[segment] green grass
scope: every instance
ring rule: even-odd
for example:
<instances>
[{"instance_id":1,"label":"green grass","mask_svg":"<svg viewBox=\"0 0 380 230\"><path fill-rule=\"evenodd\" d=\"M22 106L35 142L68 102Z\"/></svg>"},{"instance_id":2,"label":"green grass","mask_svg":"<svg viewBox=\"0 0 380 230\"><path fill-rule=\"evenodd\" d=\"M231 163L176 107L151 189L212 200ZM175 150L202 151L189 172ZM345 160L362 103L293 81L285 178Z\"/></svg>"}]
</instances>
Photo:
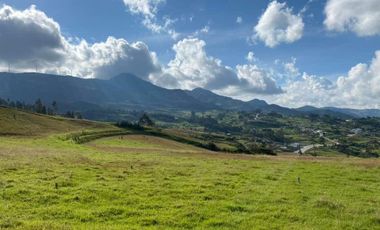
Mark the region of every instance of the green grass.
<instances>
[{"instance_id":1,"label":"green grass","mask_svg":"<svg viewBox=\"0 0 380 230\"><path fill-rule=\"evenodd\" d=\"M67 119L60 117L29 113L18 110L0 107L0 135L14 135L29 136L44 135L56 133L72 132L75 131L91 129L108 129L112 127L111 125L104 123L95 122L84 120Z\"/></svg>"},{"instance_id":2,"label":"green grass","mask_svg":"<svg viewBox=\"0 0 380 230\"><path fill-rule=\"evenodd\" d=\"M130 139L132 138L123 136L123 138L105 138L94 141L93 144L100 145L106 147L122 147L139 148L143 147L144 148L149 148L160 147L160 145L149 143L146 142L142 140Z\"/></svg>"},{"instance_id":3,"label":"green grass","mask_svg":"<svg viewBox=\"0 0 380 230\"><path fill-rule=\"evenodd\" d=\"M152 136L135 135L127 130L121 130L106 124L42 116L3 109L0 114L0 229L277 229L380 229L380 160L339 157L318 157L282 155L274 157L216 153L190 145L193 141L169 134ZM23 134L24 130L31 130L28 135ZM17 113L15 123L12 113ZM177 139L185 143L176 142Z\"/></svg>"},{"instance_id":4,"label":"green grass","mask_svg":"<svg viewBox=\"0 0 380 230\"><path fill-rule=\"evenodd\" d=\"M310 155L314 154L318 156L338 157L346 157L346 155L338 151L331 149L331 147L320 147L313 150L311 150L307 153Z\"/></svg>"},{"instance_id":5,"label":"green grass","mask_svg":"<svg viewBox=\"0 0 380 230\"><path fill-rule=\"evenodd\" d=\"M255 227L267 229L376 229L380 222L380 167L379 160L335 158L260 157L204 152L199 148L197 153L192 146L178 144L181 150L177 152L163 139L150 137L124 136L123 140L117 137L98 140L94 142L82 145L52 137L31 138L11 137L0 137L0 228L38 229L142 229L184 229L188 228L233 229L250 229ZM161 147L168 146L168 151L149 150L153 143ZM134 151L139 148L145 151Z\"/></svg>"}]
</instances>

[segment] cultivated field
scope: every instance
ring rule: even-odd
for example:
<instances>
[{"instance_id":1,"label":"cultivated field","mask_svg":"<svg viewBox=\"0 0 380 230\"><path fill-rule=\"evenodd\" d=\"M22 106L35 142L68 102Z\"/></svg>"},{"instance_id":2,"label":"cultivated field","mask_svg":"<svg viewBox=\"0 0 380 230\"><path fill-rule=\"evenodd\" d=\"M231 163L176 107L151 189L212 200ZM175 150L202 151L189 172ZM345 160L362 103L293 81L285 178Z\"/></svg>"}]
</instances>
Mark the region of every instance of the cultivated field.
<instances>
[{"instance_id":1,"label":"cultivated field","mask_svg":"<svg viewBox=\"0 0 380 230\"><path fill-rule=\"evenodd\" d=\"M161 138L142 135L123 135L98 139L87 143L77 144L71 139L63 138L67 132L65 124L62 128L49 132L39 126L45 135L0 135L0 228L23 229L204 229L380 229L380 160L371 159L324 157L302 157L287 155L269 157L261 156L216 153ZM58 121L72 124L70 132L85 129L100 129L109 128L107 124L85 124L72 121ZM0 119L0 132L6 133L3 124ZM52 122L50 117L42 117L48 122ZM14 127L13 133L22 128Z\"/></svg>"}]
</instances>

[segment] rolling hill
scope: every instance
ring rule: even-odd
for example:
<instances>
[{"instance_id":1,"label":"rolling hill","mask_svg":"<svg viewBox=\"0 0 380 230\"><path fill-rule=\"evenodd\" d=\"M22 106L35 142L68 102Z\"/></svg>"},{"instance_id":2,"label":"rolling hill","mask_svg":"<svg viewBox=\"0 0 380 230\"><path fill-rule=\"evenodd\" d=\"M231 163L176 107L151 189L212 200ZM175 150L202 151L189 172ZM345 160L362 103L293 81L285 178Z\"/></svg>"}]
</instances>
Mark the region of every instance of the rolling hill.
<instances>
[{"instance_id":1,"label":"rolling hill","mask_svg":"<svg viewBox=\"0 0 380 230\"><path fill-rule=\"evenodd\" d=\"M0 106L0 135L19 135L28 136L43 135L55 133L61 133L77 131L87 129L100 129L111 128L112 126L105 123L94 122L85 120L77 120L58 117L54 117L50 116L21 111Z\"/></svg>"}]
</instances>

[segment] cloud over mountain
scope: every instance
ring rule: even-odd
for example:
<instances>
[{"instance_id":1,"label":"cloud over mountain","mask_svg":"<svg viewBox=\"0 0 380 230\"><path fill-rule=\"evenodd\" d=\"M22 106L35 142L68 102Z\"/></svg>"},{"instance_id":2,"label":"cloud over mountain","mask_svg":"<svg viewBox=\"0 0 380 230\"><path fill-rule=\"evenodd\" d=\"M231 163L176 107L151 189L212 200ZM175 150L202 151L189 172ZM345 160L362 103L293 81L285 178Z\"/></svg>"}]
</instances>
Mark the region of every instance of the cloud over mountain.
<instances>
[{"instance_id":1,"label":"cloud over mountain","mask_svg":"<svg viewBox=\"0 0 380 230\"><path fill-rule=\"evenodd\" d=\"M234 69L228 66L223 65L222 61L207 54L205 48L206 42L196 38L187 38L180 41L172 47L175 52L175 58L168 63L167 67L163 69L163 74L151 78L156 84L167 87L175 88L192 89L198 87L220 91L237 89L246 91L251 93L264 94L270 94L282 92L276 84L274 80L263 70L253 65L239 65Z\"/></svg>"},{"instance_id":2,"label":"cloud over mountain","mask_svg":"<svg viewBox=\"0 0 380 230\"><path fill-rule=\"evenodd\" d=\"M379 100L380 96L380 50L375 52L375 56L369 64L360 63L352 67L345 76L341 76L335 81L331 81L323 77L321 77L304 73L301 78L290 82L283 86L285 93L278 97L274 96L270 96L270 100L276 103L293 107L297 107L305 105L322 106L352 107L355 108L380 108L380 104Z\"/></svg>"},{"instance_id":3,"label":"cloud over mountain","mask_svg":"<svg viewBox=\"0 0 380 230\"><path fill-rule=\"evenodd\" d=\"M0 62L4 70L9 63L12 68L21 71L29 71L33 70L37 67L39 71L61 74L68 74L87 78L91 77L102 78L110 78L122 72L127 72L132 73L141 77L147 79L151 73L161 70L155 53L149 51L148 46L141 42L130 43L124 39L117 39L113 37L109 37L106 41L90 44L84 39L78 42L71 42L72 39L64 37L61 32L59 24L45 14L34 6L22 11L16 10L9 6L4 5L0 10Z\"/></svg>"}]
</instances>

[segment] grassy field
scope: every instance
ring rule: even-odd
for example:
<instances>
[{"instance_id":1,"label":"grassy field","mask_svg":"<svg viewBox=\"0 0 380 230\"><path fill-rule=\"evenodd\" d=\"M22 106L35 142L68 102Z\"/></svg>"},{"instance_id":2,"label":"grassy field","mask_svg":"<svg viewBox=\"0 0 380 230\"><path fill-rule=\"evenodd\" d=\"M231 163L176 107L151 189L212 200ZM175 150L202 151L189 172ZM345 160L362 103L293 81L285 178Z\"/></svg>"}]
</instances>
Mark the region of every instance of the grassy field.
<instances>
[{"instance_id":1,"label":"grassy field","mask_svg":"<svg viewBox=\"0 0 380 230\"><path fill-rule=\"evenodd\" d=\"M113 127L109 124L82 120L78 120L68 119L60 117L50 116L38 114L34 114L17 110L0 107L0 135L9 135L32 136L40 136L47 135L55 133L60 133L77 131L82 130L105 129L109 129Z\"/></svg>"},{"instance_id":2,"label":"grassy field","mask_svg":"<svg viewBox=\"0 0 380 230\"><path fill-rule=\"evenodd\" d=\"M29 136L13 135L0 135L0 229L188 229L380 229L380 161L376 159L365 159L340 157L276 156L272 157L216 153L157 137L138 135L126 135L99 139L83 144L76 144L72 139L59 138L66 133L66 127L46 135ZM82 123L70 122L74 131L83 129ZM3 126L0 126L0 131L4 132ZM99 124L100 128L104 128L104 124Z\"/></svg>"}]
</instances>

